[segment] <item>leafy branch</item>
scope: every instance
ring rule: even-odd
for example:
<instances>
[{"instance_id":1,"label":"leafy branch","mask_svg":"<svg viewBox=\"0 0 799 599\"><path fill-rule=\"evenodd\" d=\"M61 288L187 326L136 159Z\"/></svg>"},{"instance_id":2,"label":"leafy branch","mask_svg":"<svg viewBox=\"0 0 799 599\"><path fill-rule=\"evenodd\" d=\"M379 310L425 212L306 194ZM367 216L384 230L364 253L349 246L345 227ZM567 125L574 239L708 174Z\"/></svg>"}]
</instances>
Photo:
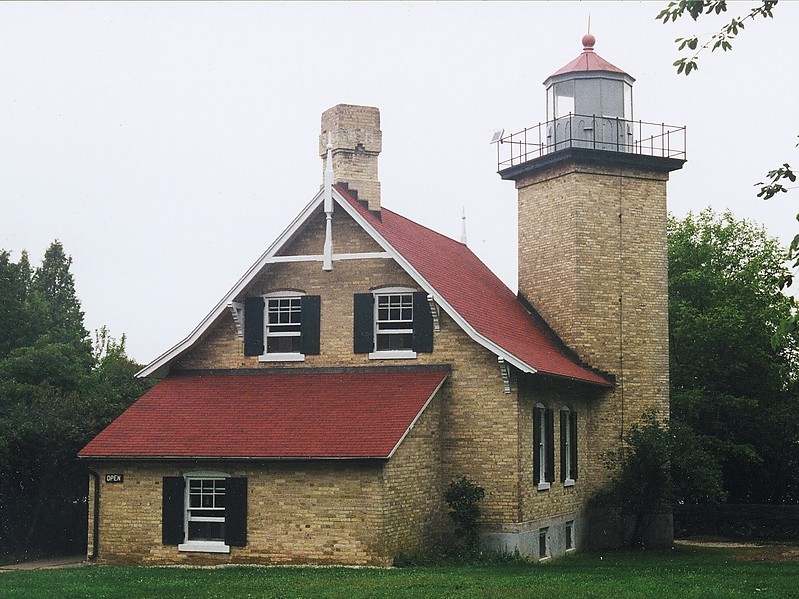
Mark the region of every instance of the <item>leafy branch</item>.
<instances>
[{"instance_id":1,"label":"leafy branch","mask_svg":"<svg viewBox=\"0 0 799 599\"><path fill-rule=\"evenodd\" d=\"M773 18L773 9L779 0L762 0L762 2L753 8L744 17L734 17L716 33L711 35L706 42L700 45L700 37L677 38L678 50L683 51L687 48L693 52L692 56L683 56L672 64L677 68L677 73L688 75L693 71L698 69L698 61L700 53L710 48L710 52L720 49L725 52L732 49L731 40L735 39L739 33L744 30L746 21L753 20L759 16L763 18ZM661 20L664 24L675 21L687 13L694 21L704 14L720 14L727 11L727 0L680 0L671 2L658 15L656 19Z\"/></svg>"}]
</instances>

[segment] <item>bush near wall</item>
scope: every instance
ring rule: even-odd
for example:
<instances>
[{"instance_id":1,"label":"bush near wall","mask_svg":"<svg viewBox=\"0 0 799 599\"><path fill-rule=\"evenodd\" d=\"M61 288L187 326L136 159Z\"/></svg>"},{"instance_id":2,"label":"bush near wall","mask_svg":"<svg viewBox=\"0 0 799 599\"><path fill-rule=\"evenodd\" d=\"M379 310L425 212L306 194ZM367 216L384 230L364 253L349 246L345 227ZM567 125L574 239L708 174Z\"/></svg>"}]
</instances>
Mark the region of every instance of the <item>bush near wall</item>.
<instances>
[{"instance_id":1,"label":"bush near wall","mask_svg":"<svg viewBox=\"0 0 799 599\"><path fill-rule=\"evenodd\" d=\"M691 505L675 506L673 510L674 522L674 532L676 538L700 535L720 536L741 539L780 541L799 541L799 505L783 505L724 504L703 506Z\"/></svg>"}]
</instances>

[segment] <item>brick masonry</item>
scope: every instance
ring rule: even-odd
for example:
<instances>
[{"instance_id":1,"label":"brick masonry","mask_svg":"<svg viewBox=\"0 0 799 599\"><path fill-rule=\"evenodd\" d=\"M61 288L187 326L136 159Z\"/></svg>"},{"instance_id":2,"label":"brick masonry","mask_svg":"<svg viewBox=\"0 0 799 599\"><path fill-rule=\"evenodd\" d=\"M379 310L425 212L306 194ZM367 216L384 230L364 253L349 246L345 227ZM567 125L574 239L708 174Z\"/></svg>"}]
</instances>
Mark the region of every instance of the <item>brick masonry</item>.
<instances>
[{"instance_id":1,"label":"brick masonry","mask_svg":"<svg viewBox=\"0 0 799 599\"><path fill-rule=\"evenodd\" d=\"M387 565L398 552L428 548L452 529L441 494L449 482L464 474L485 488L483 531L502 547L528 549L533 556L539 528L550 527L554 546L563 547L566 523L573 523L578 547L585 499L608 479L601 455L619 446L621 431L649 408L668 415L668 369L666 305L665 175L563 164L519 181L520 289L566 342L589 364L614 374L620 384L612 392L558 379L512 372L511 393L506 394L496 356L473 341L442 311L432 353L421 353L413 360L375 360L353 352L353 295L386 286L419 287L397 263L385 257L335 261L331 272L323 271L321 260L268 264L240 297L291 289L321 296L321 352L300 362L263 362L245 355L230 313L221 315L194 346L170 365L176 369L351 367L449 364L450 377L389 461L337 461L195 464L188 462L94 462L99 473L124 472L125 482L118 485L101 484L99 560L109 563L227 563L234 562ZM186 553L161 544L161 478L208 468L248 478L248 545L225 554ZM538 491L533 483L532 407L539 401L557 412L565 405L578 413L579 478L573 487L560 483L559 421L554 421L556 480L547 491ZM342 209L332 215L334 253L381 252L381 248ZM321 211L309 219L280 254L284 256L317 256L322 254L325 221Z\"/></svg>"},{"instance_id":2,"label":"brick masonry","mask_svg":"<svg viewBox=\"0 0 799 599\"><path fill-rule=\"evenodd\" d=\"M334 183L348 182L350 189L357 190L359 200L367 202L370 210L376 211L380 209L381 201L381 190L378 175L378 156L382 149L382 133L380 129L380 114L378 108L372 107L340 104L325 111L321 118L321 132L319 140L319 153L324 159L327 150L328 134L332 145Z\"/></svg>"},{"instance_id":3,"label":"brick masonry","mask_svg":"<svg viewBox=\"0 0 799 599\"><path fill-rule=\"evenodd\" d=\"M647 411L653 411L665 419L669 411L668 382L668 306L667 302L666 185L668 173L642 170L628 166L608 167L567 160L516 179L519 198L519 288L570 348L576 351L584 362L616 376L617 388L589 406L588 437L591 443L587 466L592 472L592 488L603 483L602 454L620 447L622 434Z\"/></svg>"}]
</instances>

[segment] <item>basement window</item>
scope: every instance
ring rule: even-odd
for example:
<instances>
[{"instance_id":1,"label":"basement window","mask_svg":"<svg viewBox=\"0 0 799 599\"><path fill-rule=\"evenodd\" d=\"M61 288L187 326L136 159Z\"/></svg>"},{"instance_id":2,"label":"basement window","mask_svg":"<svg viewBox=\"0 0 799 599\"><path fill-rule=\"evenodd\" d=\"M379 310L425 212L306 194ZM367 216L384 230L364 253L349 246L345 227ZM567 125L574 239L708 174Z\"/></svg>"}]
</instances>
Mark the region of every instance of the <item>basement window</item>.
<instances>
[{"instance_id":1,"label":"basement window","mask_svg":"<svg viewBox=\"0 0 799 599\"><path fill-rule=\"evenodd\" d=\"M546 528L541 528L539 531L539 539L538 546L539 560L543 560L550 557L549 528Z\"/></svg>"}]
</instances>

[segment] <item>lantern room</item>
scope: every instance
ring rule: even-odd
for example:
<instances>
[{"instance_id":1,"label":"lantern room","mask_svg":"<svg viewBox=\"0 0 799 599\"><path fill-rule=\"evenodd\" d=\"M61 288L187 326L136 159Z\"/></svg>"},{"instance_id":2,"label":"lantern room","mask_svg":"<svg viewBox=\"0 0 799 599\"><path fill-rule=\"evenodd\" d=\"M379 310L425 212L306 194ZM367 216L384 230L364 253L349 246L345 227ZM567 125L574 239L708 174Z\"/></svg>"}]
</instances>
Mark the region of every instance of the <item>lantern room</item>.
<instances>
[{"instance_id":1,"label":"lantern room","mask_svg":"<svg viewBox=\"0 0 799 599\"><path fill-rule=\"evenodd\" d=\"M545 80L547 103L547 144L552 150L564 147L588 147L620 151L629 151L632 144L633 132L629 122L633 120L632 86L635 79L594 52L595 36L588 34L582 37L583 51L581 55Z\"/></svg>"}]
</instances>

